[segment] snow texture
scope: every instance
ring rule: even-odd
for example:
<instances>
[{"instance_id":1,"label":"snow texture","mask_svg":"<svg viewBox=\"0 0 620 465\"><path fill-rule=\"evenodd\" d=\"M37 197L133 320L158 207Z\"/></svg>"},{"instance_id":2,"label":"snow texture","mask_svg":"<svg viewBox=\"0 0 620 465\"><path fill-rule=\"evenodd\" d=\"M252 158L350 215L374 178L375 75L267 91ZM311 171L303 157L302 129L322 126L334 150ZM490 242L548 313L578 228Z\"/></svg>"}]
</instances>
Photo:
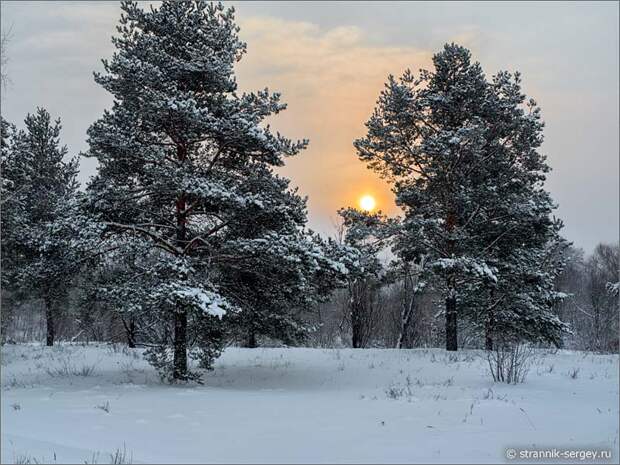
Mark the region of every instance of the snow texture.
<instances>
[{"instance_id":1,"label":"snow texture","mask_svg":"<svg viewBox=\"0 0 620 465\"><path fill-rule=\"evenodd\" d=\"M140 350L108 345L42 347L34 344L2 347L2 463L11 463L26 459L60 463L109 462L111 453L124 447L134 463L249 463L391 463L418 462L503 463L505 447L552 447L613 449L615 461L618 456L618 356L564 351L539 351L524 385L493 384L486 373L485 360L472 350L450 355L439 349L396 350L308 349L227 349L215 365L215 371L205 376L205 385L172 386L159 383L156 372L141 359Z\"/></svg>"}]
</instances>

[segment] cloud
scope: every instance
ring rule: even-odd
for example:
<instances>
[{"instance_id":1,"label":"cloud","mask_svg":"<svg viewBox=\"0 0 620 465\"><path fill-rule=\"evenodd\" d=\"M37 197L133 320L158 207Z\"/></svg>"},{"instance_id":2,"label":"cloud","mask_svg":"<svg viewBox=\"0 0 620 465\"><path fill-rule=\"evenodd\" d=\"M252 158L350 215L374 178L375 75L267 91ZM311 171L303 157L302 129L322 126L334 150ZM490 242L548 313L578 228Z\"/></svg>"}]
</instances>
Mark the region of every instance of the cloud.
<instances>
[{"instance_id":1,"label":"cloud","mask_svg":"<svg viewBox=\"0 0 620 465\"><path fill-rule=\"evenodd\" d=\"M282 92L283 98L289 105L287 111L273 118L272 125L289 137L310 139L310 149L288 162L282 173L293 178L304 194L309 195L311 225L329 233L332 226L328 218L333 217L338 208L357 204L358 197L368 192L377 198L380 208L393 212L395 209L389 187L358 160L352 145L354 139L365 135L364 125L389 74L399 75L407 68L417 71L421 67L428 67L432 53L411 47L372 44L366 41L364 31L358 27L345 25L327 29L308 22L290 21L269 17L253 17L240 20L242 39L248 43L248 52L238 67L239 84L242 89L249 90L266 87Z\"/></svg>"},{"instance_id":2,"label":"cloud","mask_svg":"<svg viewBox=\"0 0 620 465\"><path fill-rule=\"evenodd\" d=\"M553 168L547 185L560 205L558 213L566 222L565 235L590 250L598 240L618 240L618 3L609 3L463 3L401 2L386 8L384 2L242 2L236 10L242 39L248 42L248 53L238 67L238 80L243 90L270 89L281 91L290 108L271 120L273 126L291 138L308 137L311 141L308 151L290 160L282 172L309 197L311 225L327 233L333 230L330 221L338 207L357 204L358 197L366 193L374 195L383 209L392 204L390 189L357 159L351 142L365 133L364 122L368 119L388 74L398 75L405 69L429 68L431 55L449 40L467 45L489 75L500 69L523 71L525 92L540 101L547 124L543 149ZM42 105L63 120L63 138L73 155L86 148L86 129L110 104L111 96L93 82L92 70L101 70L100 59L113 53L111 41L120 12L119 2L2 2L0 8L2 28L13 26L7 70L13 83L1 93L3 116L19 124L27 113ZM80 179L85 182L95 170L94 159L83 160Z\"/></svg>"}]
</instances>

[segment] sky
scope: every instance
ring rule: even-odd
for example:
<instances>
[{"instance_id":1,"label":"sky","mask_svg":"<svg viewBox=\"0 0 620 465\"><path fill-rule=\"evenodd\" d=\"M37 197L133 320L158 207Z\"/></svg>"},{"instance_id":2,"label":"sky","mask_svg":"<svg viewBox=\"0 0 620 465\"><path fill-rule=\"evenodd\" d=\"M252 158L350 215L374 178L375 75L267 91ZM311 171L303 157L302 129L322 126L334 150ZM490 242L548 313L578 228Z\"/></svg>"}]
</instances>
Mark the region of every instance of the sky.
<instances>
[{"instance_id":1,"label":"sky","mask_svg":"<svg viewBox=\"0 0 620 465\"><path fill-rule=\"evenodd\" d=\"M364 125L389 74L399 75L408 68L417 73L420 68L430 68L431 58L448 41L467 46L489 76L500 70L522 71L525 92L540 104L546 124L543 150L552 169L546 184L559 206L557 214L565 223L564 236L589 253L598 242L617 242L619 237L619 125L618 2L224 2L236 8L241 39L248 43L248 52L236 70L241 91L264 89L281 92L288 109L268 122L290 139L310 138L310 147L280 170L308 199L310 228L333 236L339 207L356 206L363 195L375 196L378 208L389 214L398 214L389 186L357 159L352 142L365 134ZM102 69L100 59L110 57L114 49L110 41L121 11L117 2L20 2L3 0L0 5L2 31L10 30L7 71L11 81L0 98L2 116L19 126L26 115L42 105L63 122L62 139L72 155L86 150L86 129L111 105L111 97L92 80L93 71ZM80 179L83 184L96 172L96 162L82 158Z\"/></svg>"}]
</instances>

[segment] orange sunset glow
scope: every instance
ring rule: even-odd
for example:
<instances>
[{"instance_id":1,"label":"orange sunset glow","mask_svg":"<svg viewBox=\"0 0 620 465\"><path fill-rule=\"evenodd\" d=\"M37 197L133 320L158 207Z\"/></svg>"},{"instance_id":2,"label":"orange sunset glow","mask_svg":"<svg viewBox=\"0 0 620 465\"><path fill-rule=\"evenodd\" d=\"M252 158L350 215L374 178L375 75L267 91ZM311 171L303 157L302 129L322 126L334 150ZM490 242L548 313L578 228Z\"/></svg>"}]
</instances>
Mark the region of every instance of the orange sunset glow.
<instances>
[{"instance_id":1,"label":"orange sunset glow","mask_svg":"<svg viewBox=\"0 0 620 465\"><path fill-rule=\"evenodd\" d=\"M543 149L554 167L547 184L560 205L558 215L564 218L567 238L590 250L600 238L593 231L601 231L607 241L617 240L618 208L605 208L606 199L617 199L618 143L615 133L617 126L617 60L615 50L600 47L617 35L617 17L602 7L588 10L588 20L577 21L586 11L577 3L542 10L533 6L510 6L510 16L504 4L451 4L449 19L442 6L417 2L399 3L390 8L380 3L367 4L311 2L238 2L236 15L241 39L247 43L247 53L235 67L240 92L267 88L281 93L287 109L267 121L273 129L292 139L309 139L309 147L277 169L307 198L309 226L323 234L332 234L338 208L360 207L360 196L372 193L377 209L390 216L400 214L389 186L357 157L353 142L366 134L366 125L389 74L400 76L407 67L416 75L420 68L432 68L431 56L447 42L453 41L470 48L489 75L501 69L521 71L526 78L527 92L542 105L544 119L549 122ZM10 60L6 67L11 77L10 91L3 92L2 109L4 118L16 122L38 105L63 118L63 139L72 154L85 151L85 130L111 102L91 78L93 70L101 71L99 58L113 54L110 38L117 24L119 6L116 2L55 3L53 22L37 2L2 2L2 19L7 28L13 24ZM511 15L522 18L514 24L527 24L532 33L519 33L520 41L505 40ZM83 158L80 167L80 180L84 185L96 171L96 160ZM581 154L591 152L591 142L596 140L599 163L582 164ZM555 73L575 73L574 63L584 61L575 79L558 81ZM59 68L56 55L73 57L75 66ZM567 118L575 95L580 103L580 116ZM554 24L554 33L541 39L539 29ZM572 44L562 53L555 53L559 43ZM592 199L590 208L575 208L587 198ZM36 80L41 74L47 77L45 88ZM596 17L602 28L591 30ZM29 24L46 25L43 29L31 28ZM58 33L58 24L70 32ZM71 92L65 90L68 79L71 83ZM581 131L587 126L594 134Z\"/></svg>"}]
</instances>

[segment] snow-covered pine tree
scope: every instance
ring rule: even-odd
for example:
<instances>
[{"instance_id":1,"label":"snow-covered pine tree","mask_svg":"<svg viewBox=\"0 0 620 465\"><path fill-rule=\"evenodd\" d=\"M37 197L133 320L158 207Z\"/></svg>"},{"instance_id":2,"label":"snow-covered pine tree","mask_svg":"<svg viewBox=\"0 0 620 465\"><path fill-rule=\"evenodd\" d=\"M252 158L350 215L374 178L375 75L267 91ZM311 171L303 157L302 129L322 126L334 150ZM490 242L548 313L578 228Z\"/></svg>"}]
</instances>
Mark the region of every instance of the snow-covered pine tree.
<instances>
[{"instance_id":1,"label":"snow-covered pine tree","mask_svg":"<svg viewBox=\"0 0 620 465\"><path fill-rule=\"evenodd\" d=\"M14 134L12 146L7 154L3 153L3 189L6 201L3 205L3 249L11 251L7 254L7 262L3 261L3 275L10 279L24 296L42 299L47 327L46 345L53 345L55 338L55 319L60 305L66 297L71 279L77 265L73 244L73 231L69 227L73 220L77 204L77 181L78 163L77 158L65 160L67 150L59 141L61 127L59 119L53 122L47 110L39 108L35 113L25 118L25 129Z\"/></svg>"},{"instance_id":2,"label":"snow-covered pine tree","mask_svg":"<svg viewBox=\"0 0 620 465\"><path fill-rule=\"evenodd\" d=\"M104 338L113 341L123 340L127 342L128 347L135 348L137 343L145 340L154 341L156 337L145 337L142 333L153 324L146 316L151 314L148 307L154 277L150 272L153 258L149 256L152 251L148 242L138 237L130 237L117 240L107 240L103 253L93 254L82 274L80 285L78 324L80 331L97 340ZM97 321L98 318L106 321Z\"/></svg>"},{"instance_id":3,"label":"snow-covered pine tree","mask_svg":"<svg viewBox=\"0 0 620 465\"><path fill-rule=\"evenodd\" d=\"M446 350L457 350L457 315L469 313L465 305L479 299L480 287L498 281L491 264L501 256L501 248L520 241L526 252L530 246L535 249L553 234L555 224L549 216L553 206L542 186L548 167L538 149L542 141L542 122L537 104L520 93L520 75L500 72L488 83L478 62L472 62L470 51L451 43L433 57L434 71L422 70L418 79L409 70L398 80L391 76L380 96L375 110L367 124L367 136L355 142L359 157L392 183L398 204L404 211L403 225L395 250L403 259L425 256L439 281L445 297ZM511 272L501 277L516 283L524 275Z\"/></svg>"},{"instance_id":4,"label":"snow-covered pine tree","mask_svg":"<svg viewBox=\"0 0 620 465\"><path fill-rule=\"evenodd\" d=\"M491 84L489 128L498 140L490 149L500 154L488 168L490 175L486 187L491 192L488 222L474 223L475 233L480 237L483 247L481 256L492 273L483 273L477 283L469 283L477 286L476 298L483 301L484 317L473 318L477 321L484 321L485 345L488 350L492 348L494 338L512 342L526 340L560 345L563 333L569 329L551 310L560 295L554 291L554 281L563 268L563 257L567 244L560 234L562 222L552 216L556 206L544 186L546 175L550 170L545 157L538 150L543 139L542 133L544 125L536 102L527 99L522 91L520 74L502 71L495 75ZM464 306L470 309L477 307L474 302Z\"/></svg>"},{"instance_id":5,"label":"snow-covered pine tree","mask_svg":"<svg viewBox=\"0 0 620 465\"><path fill-rule=\"evenodd\" d=\"M105 235L112 240L136 236L146 240L156 258L150 266L153 287L139 292L150 297L143 303L156 312L165 312L172 326L171 335L152 360L175 381L190 377L187 360L188 349L200 358L202 366L208 367L224 343L221 317L227 312L236 312L243 298L236 299L234 284L226 279L234 268L238 273L261 274L260 258L270 254L283 262L300 260L292 254L315 256L316 272L325 265L339 271L347 271L341 263L321 254L324 250L291 226L299 226L297 206L280 203L281 185L274 192L272 167L282 165L285 157L295 155L306 146L306 141L294 142L270 131L269 126L261 125L265 118L284 109L278 95L266 91L238 94L233 68L247 48L239 39L233 9L201 1L191 2L164 1L160 7L144 11L134 2L123 2L118 36L112 39L117 51L109 62L104 60L105 74L95 74L95 80L114 96L114 105L89 130L90 156L99 159L99 172L88 187L93 207L107 228ZM260 211L270 214L281 209L280 215L289 215L290 231L259 220L256 233L251 230ZM168 360L168 346L172 346L172 361ZM263 179L266 189L255 189ZM309 278L302 273L301 280Z\"/></svg>"},{"instance_id":6,"label":"snow-covered pine tree","mask_svg":"<svg viewBox=\"0 0 620 465\"><path fill-rule=\"evenodd\" d=\"M230 299L241 311L231 317L232 335L248 347L257 347L260 337L266 337L289 344L302 342L311 328L304 321L304 315L330 291L342 281L342 263L352 264L347 258L347 249L325 241L304 229L307 219L305 199L289 188L289 181L270 172L264 166L256 165L247 179L244 188L246 195L262 195L265 199L260 206L251 206L239 216L231 218L228 230L230 234L227 238L230 244L253 242L254 251L243 267L227 266L222 268L222 286ZM265 246L259 246L261 240ZM248 266L250 260L253 266Z\"/></svg>"},{"instance_id":7,"label":"snow-covered pine tree","mask_svg":"<svg viewBox=\"0 0 620 465\"><path fill-rule=\"evenodd\" d=\"M501 258L495 261L496 282L489 283L487 294L482 294L482 315L475 320L484 324L485 349L492 350L495 344L502 346L523 342L545 343L561 347L563 337L569 330L568 325L562 322L553 311L554 305L565 296L555 290L554 281L563 268L563 254L567 243L551 228L548 242L542 245L522 246L517 245Z\"/></svg>"},{"instance_id":8,"label":"snow-covered pine tree","mask_svg":"<svg viewBox=\"0 0 620 465\"><path fill-rule=\"evenodd\" d=\"M10 168L10 162L12 135L15 131L15 128L0 115L0 161L2 164L3 173ZM4 202L6 198L4 194L11 187L11 183L4 173L0 185L2 194L2 198L0 201Z\"/></svg>"},{"instance_id":9,"label":"snow-covered pine tree","mask_svg":"<svg viewBox=\"0 0 620 465\"><path fill-rule=\"evenodd\" d=\"M16 162L15 153L13 146L16 130L14 126L0 116L0 162L1 178L0 185L1 229L0 227L2 249L1 260L3 294L11 284L10 274L6 271L16 269L17 250L11 244L21 209L21 204L17 196L19 189L16 182L24 176L20 174L21 166Z\"/></svg>"},{"instance_id":10,"label":"snow-covered pine tree","mask_svg":"<svg viewBox=\"0 0 620 465\"><path fill-rule=\"evenodd\" d=\"M17 259L19 255L13 243L15 235L17 220L20 216L21 204L16 196L17 190L14 181L18 176L19 166L15 163L13 147L14 137L16 131L14 126L0 116L0 236L1 252L0 250L1 298L2 311L0 314L2 343L4 343L7 336L8 325L13 316L15 303L13 299L17 285L13 275L17 267Z\"/></svg>"},{"instance_id":11,"label":"snow-covered pine tree","mask_svg":"<svg viewBox=\"0 0 620 465\"><path fill-rule=\"evenodd\" d=\"M241 311L232 315L229 322L233 336L238 340L242 340L247 347L256 347L259 343L259 337L266 337L273 340L278 340L288 345L302 343L314 328L304 318L314 310L315 304L324 300L334 288L344 286L344 279L355 266L356 256L355 250L342 247L331 241L326 241L315 234L301 234L284 238L271 235L262 239L267 240L262 247L256 242L252 246L255 250L253 261L254 266L246 266L244 270L229 268L222 271L226 277L222 285L228 298L238 306Z\"/></svg>"}]
</instances>

